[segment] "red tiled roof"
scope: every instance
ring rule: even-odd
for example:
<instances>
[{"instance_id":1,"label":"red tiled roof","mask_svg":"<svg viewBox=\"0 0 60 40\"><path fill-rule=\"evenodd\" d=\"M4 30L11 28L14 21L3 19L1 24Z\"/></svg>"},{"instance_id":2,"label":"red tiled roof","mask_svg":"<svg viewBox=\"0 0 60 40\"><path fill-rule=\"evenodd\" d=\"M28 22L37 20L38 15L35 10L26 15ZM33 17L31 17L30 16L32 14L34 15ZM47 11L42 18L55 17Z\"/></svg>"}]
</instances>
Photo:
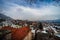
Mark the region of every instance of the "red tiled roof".
<instances>
[{"instance_id":1,"label":"red tiled roof","mask_svg":"<svg viewBox=\"0 0 60 40\"><path fill-rule=\"evenodd\" d=\"M29 27L24 27L16 29L17 28L8 27L4 27L1 29L6 30L11 30L12 34L11 37L12 35L12 40L23 40L23 38L27 35L30 30Z\"/></svg>"}]
</instances>

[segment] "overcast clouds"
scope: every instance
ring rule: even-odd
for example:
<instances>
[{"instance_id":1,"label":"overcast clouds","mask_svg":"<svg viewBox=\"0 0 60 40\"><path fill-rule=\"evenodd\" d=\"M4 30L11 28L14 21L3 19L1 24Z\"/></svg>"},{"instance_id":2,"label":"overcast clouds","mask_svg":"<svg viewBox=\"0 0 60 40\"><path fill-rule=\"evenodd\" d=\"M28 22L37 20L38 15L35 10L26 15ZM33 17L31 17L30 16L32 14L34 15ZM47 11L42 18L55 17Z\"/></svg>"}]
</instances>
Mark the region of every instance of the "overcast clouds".
<instances>
[{"instance_id":1,"label":"overcast clouds","mask_svg":"<svg viewBox=\"0 0 60 40\"><path fill-rule=\"evenodd\" d=\"M2 13L3 13L8 16L13 18L14 19L22 19L27 20L25 19L32 20L53 20L60 19L60 5L59 7L60 3L59 2L57 6L57 3L54 5L53 6L54 2L49 3L51 4L47 4L45 5L46 4L41 4L40 7L37 7L37 6L37 4L33 6L32 7L26 6L25 4L25 6L22 4L20 5L17 0L16 2L18 3L13 2L15 1L9 2L10 1L4 1L4 7ZM35 6L36 6L35 8L34 6ZM45 2L44 1L44 3L45 3ZM42 5L44 6L41 6Z\"/></svg>"}]
</instances>

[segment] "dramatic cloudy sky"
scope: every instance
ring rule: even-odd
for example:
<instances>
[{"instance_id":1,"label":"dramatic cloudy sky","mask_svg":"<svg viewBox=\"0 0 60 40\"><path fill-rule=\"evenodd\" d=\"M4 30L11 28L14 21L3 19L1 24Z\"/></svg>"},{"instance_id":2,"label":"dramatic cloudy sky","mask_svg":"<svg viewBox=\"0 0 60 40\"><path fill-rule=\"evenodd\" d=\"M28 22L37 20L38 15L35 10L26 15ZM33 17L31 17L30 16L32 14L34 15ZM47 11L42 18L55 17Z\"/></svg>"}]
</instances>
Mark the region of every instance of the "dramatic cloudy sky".
<instances>
[{"instance_id":1,"label":"dramatic cloudy sky","mask_svg":"<svg viewBox=\"0 0 60 40\"><path fill-rule=\"evenodd\" d=\"M14 19L18 19L31 20L53 20L60 19L60 1L58 0L29 0L31 1L25 0L0 0L0 11L1 13L6 15Z\"/></svg>"}]
</instances>

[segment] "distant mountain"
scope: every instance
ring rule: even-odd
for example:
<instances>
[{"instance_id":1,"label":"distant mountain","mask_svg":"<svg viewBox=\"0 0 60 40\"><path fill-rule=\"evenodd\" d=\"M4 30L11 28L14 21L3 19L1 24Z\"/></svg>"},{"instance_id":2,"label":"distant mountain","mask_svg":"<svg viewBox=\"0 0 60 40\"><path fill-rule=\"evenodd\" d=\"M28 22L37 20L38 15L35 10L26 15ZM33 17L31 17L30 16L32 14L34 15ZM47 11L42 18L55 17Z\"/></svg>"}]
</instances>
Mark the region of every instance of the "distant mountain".
<instances>
[{"instance_id":1,"label":"distant mountain","mask_svg":"<svg viewBox=\"0 0 60 40\"><path fill-rule=\"evenodd\" d=\"M58 20L52 20L53 22L60 23L60 19L56 19Z\"/></svg>"},{"instance_id":2,"label":"distant mountain","mask_svg":"<svg viewBox=\"0 0 60 40\"><path fill-rule=\"evenodd\" d=\"M57 20L42 20L39 22L47 22L56 23L60 23L60 19L55 19Z\"/></svg>"},{"instance_id":3,"label":"distant mountain","mask_svg":"<svg viewBox=\"0 0 60 40\"><path fill-rule=\"evenodd\" d=\"M13 19L1 13L0 14L0 19L10 20L14 20Z\"/></svg>"}]
</instances>

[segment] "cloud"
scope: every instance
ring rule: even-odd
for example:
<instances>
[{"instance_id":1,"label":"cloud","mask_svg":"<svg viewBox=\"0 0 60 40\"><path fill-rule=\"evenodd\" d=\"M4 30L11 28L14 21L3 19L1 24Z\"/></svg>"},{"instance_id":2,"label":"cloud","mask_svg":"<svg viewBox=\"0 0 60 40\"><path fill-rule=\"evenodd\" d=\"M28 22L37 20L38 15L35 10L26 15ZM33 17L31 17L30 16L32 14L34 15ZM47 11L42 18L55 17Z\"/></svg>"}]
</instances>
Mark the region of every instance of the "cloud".
<instances>
[{"instance_id":1,"label":"cloud","mask_svg":"<svg viewBox=\"0 0 60 40\"><path fill-rule=\"evenodd\" d=\"M4 8L2 13L3 13L8 16L12 17L13 19L17 19L30 20L54 20L59 19L58 14L60 17L60 10L59 12L60 8L58 5L57 7L53 5L44 6L40 8L33 8L20 5L13 3L6 3L5 6L7 8Z\"/></svg>"}]
</instances>

